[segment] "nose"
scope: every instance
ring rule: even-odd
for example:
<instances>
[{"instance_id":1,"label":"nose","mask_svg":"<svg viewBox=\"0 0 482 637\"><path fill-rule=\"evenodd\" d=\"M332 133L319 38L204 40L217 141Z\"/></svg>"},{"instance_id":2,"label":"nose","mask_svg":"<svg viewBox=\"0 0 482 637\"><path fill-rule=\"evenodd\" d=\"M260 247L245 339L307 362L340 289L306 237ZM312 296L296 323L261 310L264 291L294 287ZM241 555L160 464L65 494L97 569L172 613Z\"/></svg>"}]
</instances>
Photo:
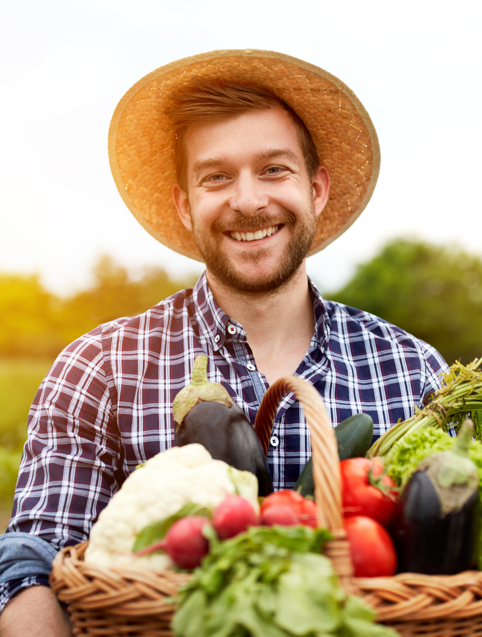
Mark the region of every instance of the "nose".
<instances>
[{"instance_id":1,"label":"nose","mask_svg":"<svg viewBox=\"0 0 482 637\"><path fill-rule=\"evenodd\" d=\"M268 207L269 199L268 195L264 191L263 186L255 176L248 172L242 172L238 177L231 192L231 196L229 200L229 204L232 210L239 212L248 217L255 215Z\"/></svg>"}]
</instances>

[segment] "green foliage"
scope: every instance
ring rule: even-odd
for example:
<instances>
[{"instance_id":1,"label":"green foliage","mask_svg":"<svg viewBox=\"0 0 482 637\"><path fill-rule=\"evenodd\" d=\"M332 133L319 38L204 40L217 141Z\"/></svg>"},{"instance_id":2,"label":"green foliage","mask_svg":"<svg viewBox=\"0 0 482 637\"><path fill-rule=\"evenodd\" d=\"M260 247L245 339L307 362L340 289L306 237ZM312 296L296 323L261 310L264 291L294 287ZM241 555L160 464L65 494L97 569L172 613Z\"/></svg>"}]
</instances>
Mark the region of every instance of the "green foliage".
<instances>
[{"instance_id":1,"label":"green foliage","mask_svg":"<svg viewBox=\"0 0 482 637\"><path fill-rule=\"evenodd\" d=\"M449 363L460 360L465 364L482 355L482 260L454 247L438 247L421 241L395 240L387 245L380 253L368 262L360 265L351 281L339 291L326 297L354 307L368 311L400 327L437 348Z\"/></svg>"},{"instance_id":2,"label":"green foliage","mask_svg":"<svg viewBox=\"0 0 482 637\"><path fill-rule=\"evenodd\" d=\"M65 300L62 311L61 328L63 339L66 344L100 324L122 317L138 315L183 288L190 287L195 283L195 279L191 278L183 281L173 281L164 270L157 268L147 269L140 280L132 280L125 268L117 264L109 256L102 256L94 267L94 283L89 289L80 292Z\"/></svg>"},{"instance_id":3,"label":"green foliage","mask_svg":"<svg viewBox=\"0 0 482 637\"><path fill-rule=\"evenodd\" d=\"M37 275L28 276L0 274L0 356L7 357L22 356L42 358L60 350L63 346L63 342L58 333L59 321L59 299L45 290L41 284Z\"/></svg>"},{"instance_id":4,"label":"green foliage","mask_svg":"<svg viewBox=\"0 0 482 637\"><path fill-rule=\"evenodd\" d=\"M146 269L139 281L132 279L125 268L117 264L109 256L101 256L93 269L93 284L87 289L76 293L65 299L46 291L41 284L37 275L29 276L0 274L0 357L55 358L59 352L73 340L102 323L126 316L136 316L181 289L192 286L196 280L192 277L181 281L172 280L165 271L159 268Z\"/></svg>"},{"instance_id":5,"label":"green foliage","mask_svg":"<svg viewBox=\"0 0 482 637\"><path fill-rule=\"evenodd\" d=\"M389 629L373 623L375 613L359 598L347 598L339 583L329 559L320 554L323 543L330 537L326 530L303 527L251 527L247 532L220 543L213 529L206 527L205 532L210 541L210 552L203 560L201 567L195 570L192 579L181 591L173 625L174 634L179 637L284 637L295 636L394 637L395 633Z\"/></svg>"}]
</instances>

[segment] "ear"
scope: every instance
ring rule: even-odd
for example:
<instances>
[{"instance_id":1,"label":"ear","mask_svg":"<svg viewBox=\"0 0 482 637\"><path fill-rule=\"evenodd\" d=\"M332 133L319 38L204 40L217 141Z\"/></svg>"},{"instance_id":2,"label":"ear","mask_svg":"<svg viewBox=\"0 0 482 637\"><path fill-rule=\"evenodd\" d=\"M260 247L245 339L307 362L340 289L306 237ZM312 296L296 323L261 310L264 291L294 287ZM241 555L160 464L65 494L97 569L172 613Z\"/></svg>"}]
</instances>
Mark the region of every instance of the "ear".
<instances>
[{"instance_id":1,"label":"ear","mask_svg":"<svg viewBox=\"0 0 482 637\"><path fill-rule=\"evenodd\" d=\"M187 230L192 231L191 215L189 209L189 201L187 193L183 190L182 190L178 184L174 184L172 192L173 200L177 210L182 223Z\"/></svg>"},{"instance_id":2,"label":"ear","mask_svg":"<svg viewBox=\"0 0 482 637\"><path fill-rule=\"evenodd\" d=\"M316 217L320 216L327 203L329 197L330 183L330 177L325 167L320 166L317 170L312 180L313 194L313 198Z\"/></svg>"}]
</instances>

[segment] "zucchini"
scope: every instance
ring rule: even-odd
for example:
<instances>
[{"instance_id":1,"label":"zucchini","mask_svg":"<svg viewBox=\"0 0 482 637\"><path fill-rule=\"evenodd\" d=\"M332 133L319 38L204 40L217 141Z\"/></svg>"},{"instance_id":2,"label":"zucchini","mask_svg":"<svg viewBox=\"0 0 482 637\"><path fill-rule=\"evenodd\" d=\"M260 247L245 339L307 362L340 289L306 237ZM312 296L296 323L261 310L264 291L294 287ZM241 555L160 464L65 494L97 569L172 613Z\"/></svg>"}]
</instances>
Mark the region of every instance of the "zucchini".
<instances>
[{"instance_id":1,"label":"zucchini","mask_svg":"<svg viewBox=\"0 0 482 637\"><path fill-rule=\"evenodd\" d=\"M335 434L337 439L338 449L338 453L340 460L357 457L364 457L366 454L371 444L373 435L373 421L371 417L362 413L354 415L343 421L335 428ZM314 496L314 484L312 468L312 460L311 457L300 474L295 486L295 490L304 496Z\"/></svg>"}]
</instances>

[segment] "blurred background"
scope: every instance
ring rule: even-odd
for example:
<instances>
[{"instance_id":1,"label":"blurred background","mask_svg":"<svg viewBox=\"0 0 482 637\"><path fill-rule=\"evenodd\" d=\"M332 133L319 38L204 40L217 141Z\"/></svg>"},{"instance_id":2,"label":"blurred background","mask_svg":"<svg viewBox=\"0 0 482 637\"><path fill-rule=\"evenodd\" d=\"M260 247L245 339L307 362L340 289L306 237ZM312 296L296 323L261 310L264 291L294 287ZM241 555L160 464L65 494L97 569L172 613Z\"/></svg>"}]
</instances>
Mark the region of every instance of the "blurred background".
<instances>
[{"instance_id":1,"label":"blurred background","mask_svg":"<svg viewBox=\"0 0 482 637\"><path fill-rule=\"evenodd\" d=\"M22 446L25 439L29 406L42 379L60 350L72 340L105 320L139 313L181 288L194 284L203 266L169 251L147 234L128 212L114 186L107 159L107 130L118 99L143 75L173 60L209 50L229 48L256 48L281 51L323 67L351 87L369 112L380 138L382 165L378 184L368 208L342 238L308 261L309 272L325 296L377 314L436 346L450 364L459 359L466 363L482 355L482 254L480 186L482 175L480 109L482 99L480 25L482 5L475 1L443 2L407 0L403 3L388 3L384 0L304 0L267 3L251 0L237 2L140 0L42 0L9 0L0 9L2 83L0 164L1 210L0 241L0 533L9 515Z\"/></svg>"}]
</instances>

